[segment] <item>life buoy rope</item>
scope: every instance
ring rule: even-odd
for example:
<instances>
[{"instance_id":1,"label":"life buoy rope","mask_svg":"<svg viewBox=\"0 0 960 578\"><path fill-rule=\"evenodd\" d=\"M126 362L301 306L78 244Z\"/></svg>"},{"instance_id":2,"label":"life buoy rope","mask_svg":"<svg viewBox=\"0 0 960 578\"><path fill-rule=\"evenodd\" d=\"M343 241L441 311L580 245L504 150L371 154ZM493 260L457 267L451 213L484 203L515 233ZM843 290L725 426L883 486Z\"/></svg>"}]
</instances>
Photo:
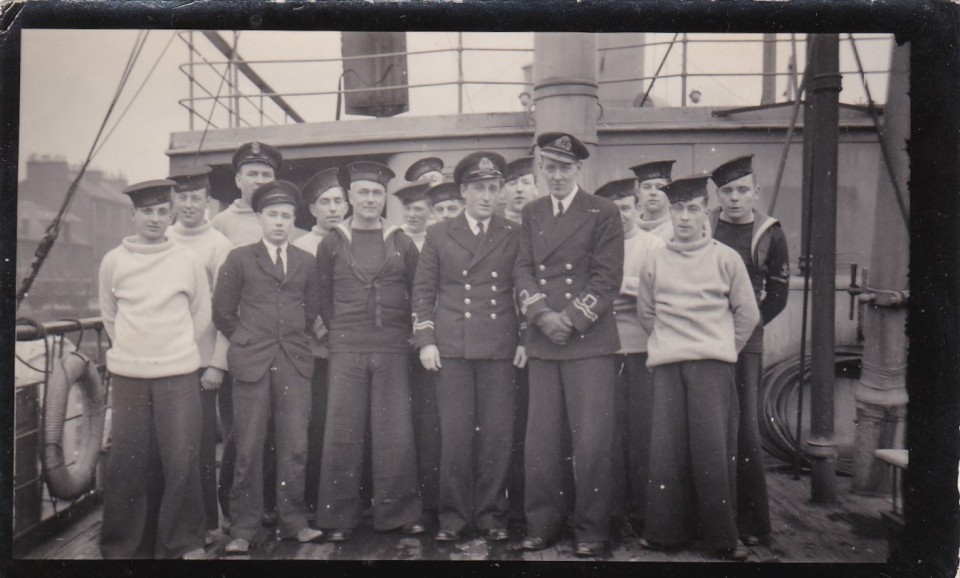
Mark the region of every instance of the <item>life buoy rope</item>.
<instances>
[{"instance_id":1,"label":"life buoy rope","mask_svg":"<svg viewBox=\"0 0 960 578\"><path fill-rule=\"evenodd\" d=\"M55 498L67 500L77 498L90 489L95 479L95 472L100 453L105 423L105 389L95 364L80 353L72 352L55 361L52 373L46 387L44 407L43 448L41 459L44 476L50 495ZM68 466L63 445L64 431L69 393L74 383L79 386L83 408L82 414L78 418L80 439L79 443L80 451L74 463Z\"/></svg>"}]
</instances>

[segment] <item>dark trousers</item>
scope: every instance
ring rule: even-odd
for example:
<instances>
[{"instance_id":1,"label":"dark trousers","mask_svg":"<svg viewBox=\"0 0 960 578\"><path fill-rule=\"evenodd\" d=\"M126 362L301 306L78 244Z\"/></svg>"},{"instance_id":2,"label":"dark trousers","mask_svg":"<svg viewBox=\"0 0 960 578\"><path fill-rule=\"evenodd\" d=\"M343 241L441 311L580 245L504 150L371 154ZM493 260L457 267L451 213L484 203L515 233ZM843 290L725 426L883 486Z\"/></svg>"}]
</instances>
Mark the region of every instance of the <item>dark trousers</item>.
<instances>
[{"instance_id":1,"label":"dark trousers","mask_svg":"<svg viewBox=\"0 0 960 578\"><path fill-rule=\"evenodd\" d=\"M230 497L232 520L231 535L257 543L262 536L263 486L265 482L263 474L264 445L270 415L274 415L277 473L276 489L279 530L281 538L294 536L307 526L307 514L303 497L307 447L307 429L310 415L311 395L310 378L300 375L286 354L281 349L263 378L255 382L246 382L235 380L233 390L234 435L237 449L234 483Z\"/></svg>"},{"instance_id":2,"label":"dark trousers","mask_svg":"<svg viewBox=\"0 0 960 578\"><path fill-rule=\"evenodd\" d=\"M217 489L216 447L217 425L217 390L200 390L200 401L202 417L202 431L200 440L199 455L205 524L206 530L216 530L219 526L219 515Z\"/></svg>"},{"instance_id":3,"label":"dark trousers","mask_svg":"<svg viewBox=\"0 0 960 578\"><path fill-rule=\"evenodd\" d=\"M525 511L529 535L551 539L557 537L563 520L564 500L562 489L563 431L566 414L572 439L576 498L573 523L576 540L592 542L605 541L608 536L614 486L612 461L615 420L615 400L616 362L613 355L566 361L529 360L530 395L525 454Z\"/></svg>"},{"instance_id":4,"label":"dark trousers","mask_svg":"<svg viewBox=\"0 0 960 578\"><path fill-rule=\"evenodd\" d=\"M486 360L480 361L443 358L435 386L441 427L440 492L440 527L444 529L460 532L471 525L480 529L507 528L509 512L506 490L510 470L515 390L515 373L511 360Z\"/></svg>"},{"instance_id":5,"label":"dark trousers","mask_svg":"<svg viewBox=\"0 0 960 578\"><path fill-rule=\"evenodd\" d=\"M512 454L512 461L508 491L511 512L510 516L511 520L524 520L524 498L524 454L529 395L528 372L526 368L520 369L514 368L516 385L514 408L514 422Z\"/></svg>"},{"instance_id":6,"label":"dark trousers","mask_svg":"<svg viewBox=\"0 0 960 578\"><path fill-rule=\"evenodd\" d=\"M321 467L323 440L326 419L327 401L327 382L328 360L324 358L315 358L314 371L311 383L311 411L307 435L308 450L305 474L305 481L304 498L309 511L316 512Z\"/></svg>"},{"instance_id":7,"label":"dark trousers","mask_svg":"<svg viewBox=\"0 0 960 578\"><path fill-rule=\"evenodd\" d=\"M435 510L439 508L440 492L440 456L441 452L440 433L440 419L438 411L436 387L436 373L424 369L417 355L410 357L410 384L413 420L421 495L423 506L425 510Z\"/></svg>"},{"instance_id":8,"label":"dark trousers","mask_svg":"<svg viewBox=\"0 0 960 578\"><path fill-rule=\"evenodd\" d=\"M763 460L763 454L758 424L759 400L759 387L762 371L762 353L741 352L736 365L736 379L738 403L740 410L739 431L737 440L737 519L740 536L750 535L763 538L770 533L770 523L768 499Z\"/></svg>"},{"instance_id":9,"label":"dark trousers","mask_svg":"<svg viewBox=\"0 0 960 578\"><path fill-rule=\"evenodd\" d=\"M193 549L203 547L204 521L200 476L199 454L202 420L197 372L183 375L148 379L112 375L112 416L111 447L105 470L103 519L100 541L101 553L105 559L157 558L176 558Z\"/></svg>"},{"instance_id":10,"label":"dark trousers","mask_svg":"<svg viewBox=\"0 0 960 578\"><path fill-rule=\"evenodd\" d=\"M217 400L223 434L223 450L221 458L217 493L221 510L226 517L231 517L230 504L230 496L233 485L236 456L236 445L233 433L233 380L230 373L226 373L218 393ZM263 473L264 487L263 503L265 511L276 511L276 461L274 437L273 433L274 429L272 415L268 423L266 437L264 441Z\"/></svg>"},{"instance_id":11,"label":"dark trousers","mask_svg":"<svg viewBox=\"0 0 960 578\"><path fill-rule=\"evenodd\" d=\"M696 532L699 525L707 545L715 549L735 548L738 539L735 501L736 476L735 455L739 414L735 391L734 364L713 360L695 360L663 365L653 368L654 395L649 468L643 537L659 544L678 545L688 541Z\"/></svg>"},{"instance_id":12,"label":"dark trousers","mask_svg":"<svg viewBox=\"0 0 960 578\"><path fill-rule=\"evenodd\" d=\"M617 390L622 397L618 402L619 416L622 425L618 429L622 438L622 450L618 456L624 465L622 474L617 477L623 481L624 514L633 515L642 520L644 516L645 495L648 476L648 469L653 403L653 373L646 367L647 353L634 353L621 356L622 363L620 375L622 388Z\"/></svg>"},{"instance_id":13,"label":"dark trousers","mask_svg":"<svg viewBox=\"0 0 960 578\"><path fill-rule=\"evenodd\" d=\"M374 529L388 530L419 521L422 515L408 378L408 353L331 353L329 362L328 403L316 524L322 528L354 528L359 525L362 505L360 489L364 452L364 439L369 419L372 439Z\"/></svg>"}]
</instances>

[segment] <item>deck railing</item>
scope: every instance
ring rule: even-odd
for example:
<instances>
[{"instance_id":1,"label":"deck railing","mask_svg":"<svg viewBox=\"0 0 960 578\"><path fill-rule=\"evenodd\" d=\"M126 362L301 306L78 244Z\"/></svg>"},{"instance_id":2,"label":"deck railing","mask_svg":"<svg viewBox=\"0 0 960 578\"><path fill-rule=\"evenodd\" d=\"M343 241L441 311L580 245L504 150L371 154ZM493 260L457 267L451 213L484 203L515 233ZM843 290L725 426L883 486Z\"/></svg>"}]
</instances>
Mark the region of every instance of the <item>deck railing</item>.
<instances>
[{"instance_id":1,"label":"deck railing","mask_svg":"<svg viewBox=\"0 0 960 578\"><path fill-rule=\"evenodd\" d=\"M202 49L201 35L184 30L177 36L188 48L189 61L178 66L189 82L189 96L177 101L189 114L190 131L208 126L215 129L274 125L308 121L295 110L290 102L307 98L337 97L335 118L339 121L341 99L346 94L396 90L434 90L445 87L456 87L458 113L464 112L465 91L469 87L483 86L494 91L512 90L510 94L500 94L499 102L509 102L511 108L500 112L530 110L530 99L522 97L523 92L532 93L531 64L526 65L523 80L480 79L467 68L464 56L473 53L528 53L533 61L534 49L528 46L500 47L465 46L462 33L457 34L457 46L450 48L436 48L344 57L269 59L243 59L234 50L240 35L235 33L232 47L224 38L203 34L219 51L220 58L209 58ZM652 94L659 106L686 107L699 101L693 81L712 82L717 88L730 92L721 83L725 80L768 83L763 90L769 100L777 81L786 78L786 85L781 94L787 100L794 99L805 62L806 39L799 35L778 35L772 39L734 37L730 38L682 33L672 39L599 47L598 54L635 50L643 59L643 51L655 49L647 74L629 75L622 78L607 78L601 73L599 86L635 83L642 87L639 97L658 85ZM456 66L450 77L432 81L344 89L338 84L342 75L317 73L311 67L340 63L345 71L348 62L364 59L386 59L403 56L409 59L411 70L420 58L445 54L455 55ZM757 63L749 60L712 71L699 70L690 60L689 52L693 47L731 44L760 45L786 45L790 53L786 61L766 70L757 70ZM304 72L298 76L318 79L325 87L320 90L279 91L272 88L254 69L296 65ZM890 35L856 35L856 43L890 42ZM862 71L872 78L889 73L887 66ZM858 76L861 72L852 66L840 71L842 75ZM634 106L648 103L647 98L639 99ZM436 110L428 110L422 114L435 114ZM206 73L208 82L204 82L201 73ZM772 104L759 101L746 104ZM741 98L736 104L745 104Z\"/></svg>"},{"instance_id":2,"label":"deck railing","mask_svg":"<svg viewBox=\"0 0 960 578\"><path fill-rule=\"evenodd\" d=\"M16 326L15 397L14 476L13 507L14 511L13 530L14 541L42 530L43 526L56 520L69 518L77 512L85 509L81 505L95 503L99 497L99 466L97 481L90 490L74 500L64 501L52 497L47 485L41 463L41 455L44 450L44 400L55 362L62 356L77 351L94 361L106 388L106 427L101 454L108 449L110 414L110 385L104 362L104 354L109 345L109 339L104 332L101 317L35 323L19 319ZM68 405L64 428L64 453L68 469L76 459L74 450L76 422L81 416L76 410L76 402Z\"/></svg>"}]
</instances>

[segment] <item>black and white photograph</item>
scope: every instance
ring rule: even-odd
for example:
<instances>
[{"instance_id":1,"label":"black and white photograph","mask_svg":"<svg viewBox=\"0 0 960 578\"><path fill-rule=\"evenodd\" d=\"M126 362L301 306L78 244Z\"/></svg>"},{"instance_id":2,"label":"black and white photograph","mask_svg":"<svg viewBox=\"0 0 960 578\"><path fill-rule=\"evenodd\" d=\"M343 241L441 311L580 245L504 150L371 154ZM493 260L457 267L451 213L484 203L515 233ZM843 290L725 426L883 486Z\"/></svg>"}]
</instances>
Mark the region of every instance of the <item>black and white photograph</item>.
<instances>
[{"instance_id":1,"label":"black and white photograph","mask_svg":"<svg viewBox=\"0 0 960 578\"><path fill-rule=\"evenodd\" d=\"M788 565L952 577L957 570L957 346L957 264L957 194L960 140L940 134L957 127L957 48L945 49L940 78L917 62L934 44L895 24L741 29L708 24L565 26L545 30L405 25L400 4L377 27L298 23L292 10L275 30L255 3L234 9L228 27L132 18L136 25L19 28L15 118L19 130L4 164L16 246L7 251L9 319L16 322L10 393L11 557L19 561L144 560L217 561L220 572L272 561L431 561L436 572L492 572L491 563L552 562L630 573L694 563L774 572ZM954 555L906 562L933 547L917 543L923 526ZM939 510L920 502L936 491L950 497Z\"/></svg>"}]
</instances>

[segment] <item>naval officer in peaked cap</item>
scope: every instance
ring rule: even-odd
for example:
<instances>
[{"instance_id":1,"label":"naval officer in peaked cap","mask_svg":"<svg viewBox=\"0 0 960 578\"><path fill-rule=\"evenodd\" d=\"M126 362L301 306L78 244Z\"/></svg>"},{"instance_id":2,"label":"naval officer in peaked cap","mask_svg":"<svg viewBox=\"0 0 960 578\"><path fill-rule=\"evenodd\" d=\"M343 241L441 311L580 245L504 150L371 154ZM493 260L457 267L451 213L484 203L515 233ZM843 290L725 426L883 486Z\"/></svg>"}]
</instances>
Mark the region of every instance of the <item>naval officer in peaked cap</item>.
<instances>
[{"instance_id":1,"label":"naval officer in peaked cap","mask_svg":"<svg viewBox=\"0 0 960 578\"><path fill-rule=\"evenodd\" d=\"M505 163L498 153L482 151L468 155L455 167L454 178L465 201L464 213L429 228L416 275L413 304L414 342L420 350L420 361L425 369L438 373L436 394L441 426L440 492L438 541L458 541L468 529L479 529L488 540L500 541L508 539L509 505L506 492L510 469L516 383L514 364L522 367L526 357L519 343L519 323L513 297L513 271L518 247L518 230L495 212Z\"/></svg>"},{"instance_id":2,"label":"naval officer in peaked cap","mask_svg":"<svg viewBox=\"0 0 960 578\"><path fill-rule=\"evenodd\" d=\"M525 351L529 357L529 407L525 454L525 509L528 533L520 545L529 551L545 548L556 540L564 520L562 487L562 429L568 423L573 442L576 496L573 521L577 556L600 556L609 531L613 485L612 459L615 407L616 353L620 346L612 305L620 289L623 274L624 234L616 204L583 191L577 182L588 149L575 137L564 133L544 133L537 138L540 174L551 193L524 206L515 279L522 311L528 322Z\"/></svg>"}]
</instances>

